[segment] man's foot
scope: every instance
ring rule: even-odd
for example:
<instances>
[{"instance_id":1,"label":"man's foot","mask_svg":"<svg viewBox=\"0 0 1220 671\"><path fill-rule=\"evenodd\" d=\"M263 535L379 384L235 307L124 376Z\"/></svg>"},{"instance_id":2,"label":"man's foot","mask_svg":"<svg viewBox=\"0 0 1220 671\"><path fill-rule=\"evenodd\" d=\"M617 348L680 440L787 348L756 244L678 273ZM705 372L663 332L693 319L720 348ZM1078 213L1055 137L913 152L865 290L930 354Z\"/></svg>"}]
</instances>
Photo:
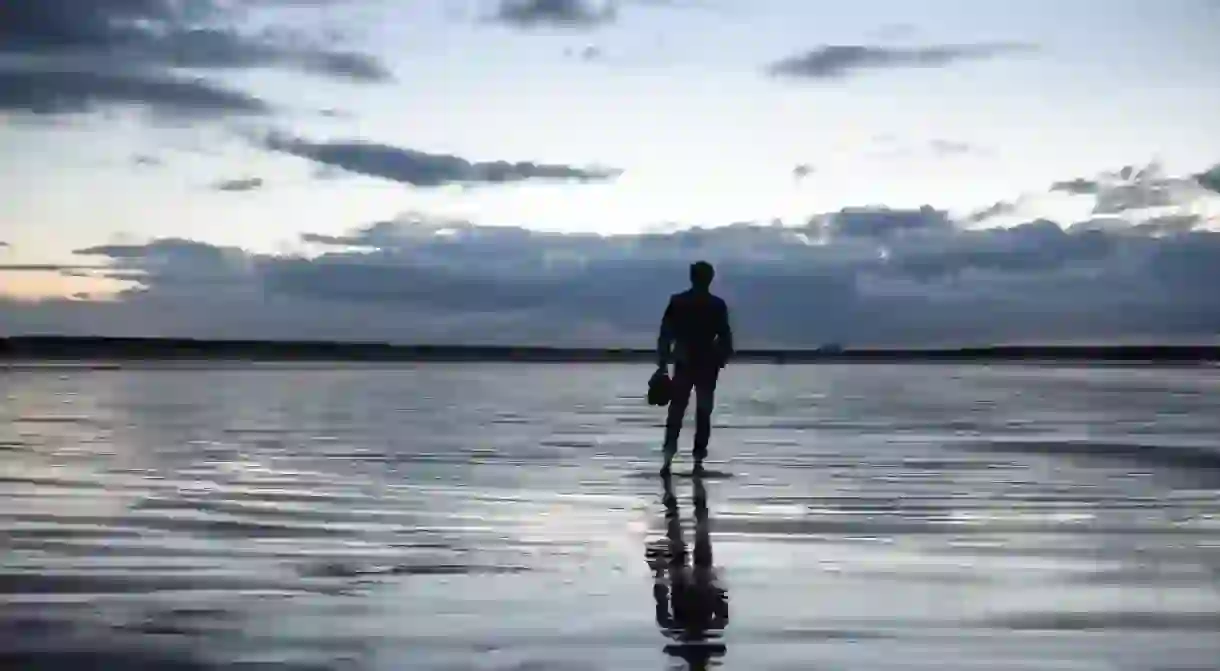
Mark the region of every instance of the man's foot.
<instances>
[{"instance_id":1,"label":"man's foot","mask_svg":"<svg viewBox=\"0 0 1220 671\"><path fill-rule=\"evenodd\" d=\"M664 456L663 464L660 472L662 476L668 476L671 472L672 463L675 453L666 449Z\"/></svg>"},{"instance_id":2,"label":"man's foot","mask_svg":"<svg viewBox=\"0 0 1220 671\"><path fill-rule=\"evenodd\" d=\"M692 469L692 475L697 476L701 476L705 474L705 468L701 459L696 461Z\"/></svg>"}]
</instances>

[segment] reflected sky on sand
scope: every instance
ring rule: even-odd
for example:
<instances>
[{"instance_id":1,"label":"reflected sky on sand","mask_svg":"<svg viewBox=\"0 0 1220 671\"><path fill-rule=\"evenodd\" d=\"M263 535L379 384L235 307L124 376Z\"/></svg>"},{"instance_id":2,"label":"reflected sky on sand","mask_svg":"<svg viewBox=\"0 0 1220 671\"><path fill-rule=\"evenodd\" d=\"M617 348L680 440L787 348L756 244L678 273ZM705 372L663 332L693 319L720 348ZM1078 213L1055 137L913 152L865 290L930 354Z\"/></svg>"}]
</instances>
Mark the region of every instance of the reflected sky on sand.
<instances>
[{"instance_id":1,"label":"reflected sky on sand","mask_svg":"<svg viewBox=\"0 0 1220 671\"><path fill-rule=\"evenodd\" d=\"M1220 457L1216 370L1196 369L981 366L736 366L726 370L718 395L708 477L690 478L689 432L670 479L657 475L662 414L641 399L650 367L626 365L225 366L0 370L0 668L55 669L527 670L716 668L725 669L1202 669L1220 659Z\"/></svg>"}]
</instances>

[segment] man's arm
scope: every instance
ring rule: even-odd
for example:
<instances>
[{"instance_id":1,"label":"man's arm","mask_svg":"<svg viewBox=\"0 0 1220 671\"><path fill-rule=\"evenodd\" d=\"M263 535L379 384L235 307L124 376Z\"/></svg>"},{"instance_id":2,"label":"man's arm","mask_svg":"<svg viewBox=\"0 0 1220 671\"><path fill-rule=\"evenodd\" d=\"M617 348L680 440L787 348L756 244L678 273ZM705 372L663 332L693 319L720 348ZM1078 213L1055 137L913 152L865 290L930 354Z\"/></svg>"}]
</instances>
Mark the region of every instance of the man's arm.
<instances>
[{"instance_id":1,"label":"man's arm","mask_svg":"<svg viewBox=\"0 0 1220 671\"><path fill-rule=\"evenodd\" d=\"M674 310L674 306L672 296L662 317L660 326L657 344L657 357L658 367L663 367L668 366L673 338L672 321Z\"/></svg>"},{"instance_id":2,"label":"man's arm","mask_svg":"<svg viewBox=\"0 0 1220 671\"><path fill-rule=\"evenodd\" d=\"M733 336L730 323L729 310L726 303L721 303L722 309L720 312L720 317L717 330L717 336L721 353L722 365L728 361L733 356L734 352Z\"/></svg>"}]
</instances>

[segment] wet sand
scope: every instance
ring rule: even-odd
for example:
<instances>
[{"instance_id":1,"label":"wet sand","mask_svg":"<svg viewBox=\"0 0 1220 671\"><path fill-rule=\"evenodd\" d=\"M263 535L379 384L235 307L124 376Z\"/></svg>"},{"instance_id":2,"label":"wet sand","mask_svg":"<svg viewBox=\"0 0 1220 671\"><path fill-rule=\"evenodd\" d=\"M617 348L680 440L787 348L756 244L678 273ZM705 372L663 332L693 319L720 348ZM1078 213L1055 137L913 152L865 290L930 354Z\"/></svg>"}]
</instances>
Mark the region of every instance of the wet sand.
<instances>
[{"instance_id":1,"label":"wet sand","mask_svg":"<svg viewBox=\"0 0 1220 671\"><path fill-rule=\"evenodd\" d=\"M648 669L717 667L727 669L1212 669L1220 658L1220 416L1215 408L1220 375L1215 369L980 366L738 366L727 371L718 398L711 478L655 476L662 414L640 399L649 368L635 365L227 366L109 370L21 368L0 375L0 669Z\"/></svg>"}]
</instances>

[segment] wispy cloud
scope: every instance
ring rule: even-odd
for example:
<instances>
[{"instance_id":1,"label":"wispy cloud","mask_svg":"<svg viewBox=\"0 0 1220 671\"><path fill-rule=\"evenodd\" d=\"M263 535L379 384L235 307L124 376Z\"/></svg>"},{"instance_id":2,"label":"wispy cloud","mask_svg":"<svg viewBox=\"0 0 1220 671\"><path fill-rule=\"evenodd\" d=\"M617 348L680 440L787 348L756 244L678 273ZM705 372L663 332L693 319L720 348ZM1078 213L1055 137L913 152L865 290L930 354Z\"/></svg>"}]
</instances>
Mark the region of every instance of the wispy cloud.
<instances>
[{"instance_id":1,"label":"wispy cloud","mask_svg":"<svg viewBox=\"0 0 1220 671\"><path fill-rule=\"evenodd\" d=\"M149 72L134 73L79 71L0 71L0 109L46 114L86 112L100 105L126 104L142 106L163 114L197 116L217 113L238 114L260 114L268 111L268 105L256 97L224 88L200 78L188 79Z\"/></svg>"},{"instance_id":2,"label":"wispy cloud","mask_svg":"<svg viewBox=\"0 0 1220 671\"><path fill-rule=\"evenodd\" d=\"M1005 54L1029 51L1032 46L1016 43L987 43L981 44L939 45L916 47L901 47L870 45L827 45L774 62L765 69L769 74L777 77L827 80L844 78L872 70L911 68L935 68L948 66L961 61L979 60Z\"/></svg>"},{"instance_id":3,"label":"wispy cloud","mask_svg":"<svg viewBox=\"0 0 1220 671\"><path fill-rule=\"evenodd\" d=\"M246 178L239 178L224 180L216 183L212 186L215 190L227 192L244 192L257 190L264 186L264 179L257 177L250 177Z\"/></svg>"},{"instance_id":4,"label":"wispy cloud","mask_svg":"<svg viewBox=\"0 0 1220 671\"><path fill-rule=\"evenodd\" d=\"M966 217L966 221L970 223L981 223L993 218L1012 214L1018 211L1019 205L1016 203L1008 201L999 201L989 206L971 213Z\"/></svg>"},{"instance_id":5,"label":"wispy cloud","mask_svg":"<svg viewBox=\"0 0 1220 671\"><path fill-rule=\"evenodd\" d=\"M314 142L280 134L274 134L265 139L265 145L271 150L293 155L326 165L369 176L381 178L421 187L433 187L456 183L477 184L500 184L533 180L605 181L617 177L621 172L613 169L587 168L542 163L497 161L489 162L472 161L453 155L430 153L369 142L353 141Z\"/></svg>"},{"instance_id":6,"label":"wispy cloud","mask_svg":"<svg viewBox=\"0 0 1220 671\"><path fill-rule=\"evenodd\" d=\"M0 272L31 272L38 273L53 272L67 274L74 274L85 273L91 271L105 271L109 269L105 266L89 266L65 264L44 264L31 263L27 264L0 264Z\"/></svg>"},{"instance_id":7,"label":"wispy cloud","mask_svg":"<svg viewBox=\"0 0 1220 671\"><path fill-rule=\"evenodd\" d=\"M501 0L495 18L505 24L521 28L532 28L542 26L550 26L588 28L612 22L617 18L617 6L612 2L593 0Z\"/></svg>"},{"instance_id":8,"label":"wispy cloud","mask_svg":"<svg viewBox=\"0 0 1220 671\"><path fill-rule=\"evenodd\" d=\"M1075 179L1054 182L1051 187L1051 191L1056 191L1063 192L1075 195L1089 195L1096 194L1099 188L1098 182L1082 178L1073 178Z\"/></svg>"}]
</instances>

